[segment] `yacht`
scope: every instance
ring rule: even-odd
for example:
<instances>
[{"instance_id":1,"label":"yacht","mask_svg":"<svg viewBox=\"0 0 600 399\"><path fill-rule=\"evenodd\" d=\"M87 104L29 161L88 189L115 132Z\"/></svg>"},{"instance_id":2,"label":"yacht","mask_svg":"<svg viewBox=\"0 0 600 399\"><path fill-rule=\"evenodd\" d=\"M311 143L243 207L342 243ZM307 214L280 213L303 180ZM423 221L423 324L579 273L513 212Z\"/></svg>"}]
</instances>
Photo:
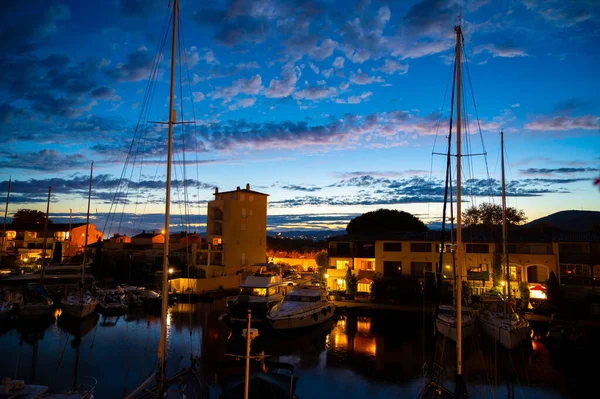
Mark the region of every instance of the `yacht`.
<instances>
[{"instance_id":1,"label":"yacht","mask_svg":"<svg viewBox=\"0 0 600 399\"><path fill-rule=\"evenodd\" d=\"M455 342L457 338L456 310L453 305L440 305L437 312L436 321L435 319L436 330L445 337ZM474 328L474 321L468 308L462 308L462 340L463 340L473 334Z\"/></svg>"},{"instance_id":2,"label":"yacht","mask_svg":"<svg viewBox=\"0 0 600 399\"><path fill-rule=\"evenodd\" d=\"M312 326L323 323L333 317L335 313L335 304L329 300L327 292L319 286L309 285L304 285L295 288L285 296L282 302L278 303L270 309L266 317L274 329L292 329Z\"/></svg>"},{"instance_id":3,"label":"yacht","mask_svg":"<svg viewBox=\"0 0 600 399\"><path fill-rule=\"evenodd\" d=\"M119 288L117 289L107 290L103 290L99 297L98 309L100 313L107 315L118 315L124 314L128 311L128 306L125 300L125 295L123 290Z\"/></svg>"},{"instance_id":4,"label":"yacht","mask_svg":"<svg viewBox=\"0 0 600 399\"><path fill-rule=\"evenodd\" d=\"M507 312L497 309L489 309L482 312L479 319L481 323L482 329L487 335L506 349L511 350L517 347L531 337L531 328L529 322L524 318L511 310Z\"/></svg>"},{"instance_id":5,"label":"yacht","mask_svg":"<svg viewBox=\"0 0 600 399\"><path fill-rule=\"evenodd\" d=\"M293 282L283 281L282 274L272 268L276 265L266 264L261 266L258 272L252 275L249 275L239 287L239 293L237 296L228 298L226 302L230 323L237 323L247 321L248 308L251 309L252 321L257 323L266 321L265 317L268 311L276 304L280 302L288 291L293 287Z\"/></svg>"}]
</instances>

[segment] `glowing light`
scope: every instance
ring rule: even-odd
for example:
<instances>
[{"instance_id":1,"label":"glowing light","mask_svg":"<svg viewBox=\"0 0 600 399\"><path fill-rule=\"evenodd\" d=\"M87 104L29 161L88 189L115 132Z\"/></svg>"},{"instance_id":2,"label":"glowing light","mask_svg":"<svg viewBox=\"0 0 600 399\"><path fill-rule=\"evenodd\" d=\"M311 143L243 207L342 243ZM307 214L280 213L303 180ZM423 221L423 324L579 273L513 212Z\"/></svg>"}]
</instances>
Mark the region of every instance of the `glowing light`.
<instances>
[{"instance_id":1,"label":"glowing light","mask_svg":"<svg viewBox=\"0 0 600 399\"><path fill-rule=\"evenodd\" d=\"M337 280L337 284L341 286L342 285L344 284L344 280L340 278L338 279Z\"/></svg>"},{"instance_id":2,"label":"glowing light","mask_svg":"<svg viewBox=\"0 0 600 399\"><path fill-rule=\"evenodd\" d=\"M325 277L327 280L329 277L329 276L326 272Z\"/></svg>"},{"instance_id":3,"label":"glowing light","mask_svg":"<svg viewBox=\"0 0 600 399\"><path fill-rule=\"evenodd\" d=\"M161 231L161 234L165 235L163 234L165 234L165 230L163 228Z\"/></svg>"},{"instance_id":4,"label":"glowing light","mask_svg":"<svg viewBox=\"0 0 600 399\"><path fill-rule=\"evenodd\" d=\"M24 257L23 262L27 263L29 259L27 258L25 258Z\"/></svg>"},{"instance_id":5,"label":"glowing light","mask_svg":"<svg viewBox=\"0 0 600 399\"><path fill-rule=\"evenodd\" d=\"M505 281L501 281L501 285L504 287L506 283Z\"/></svg>"},{"instance_id":6,"label":"glowing light","mask_svg":"<svg viewBox=\"0 0 600 399\"><path fill-rule=\"evenodd\" d=\"M81 236L84 237L85 237L85 233L82 233Z\"/></svg>"},{"instance_id":7,"label":"glowing light","mask_svg":"<svg viewBox=\"0 0 600 399\"><path fill-rule=\"evenodd\" d=\"M173 274L174 271L173 268L169 268L168 271L169 274Z\"/></svg>"}]
</instances>

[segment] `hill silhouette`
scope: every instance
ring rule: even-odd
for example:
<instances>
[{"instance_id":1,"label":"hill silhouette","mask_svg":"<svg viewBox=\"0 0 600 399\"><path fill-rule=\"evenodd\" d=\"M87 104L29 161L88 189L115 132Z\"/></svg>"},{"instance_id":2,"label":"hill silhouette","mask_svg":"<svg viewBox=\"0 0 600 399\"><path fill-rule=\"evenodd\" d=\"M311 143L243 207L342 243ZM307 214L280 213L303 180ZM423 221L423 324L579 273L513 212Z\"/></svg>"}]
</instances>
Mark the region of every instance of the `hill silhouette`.
<instances>
[{"instance_id":1,"label":"hill silhouette","mask_svg":"<svg viewBox=\"0 0 600 399\"><path fill-rule=\"evenodd\" d=\"M566 232L583 232L600 231L600 211L591 211L568 210L564 211L560 211L532 221L522 226L525 228L544 227L554 228Z\"/></svg>"}]
</instances>

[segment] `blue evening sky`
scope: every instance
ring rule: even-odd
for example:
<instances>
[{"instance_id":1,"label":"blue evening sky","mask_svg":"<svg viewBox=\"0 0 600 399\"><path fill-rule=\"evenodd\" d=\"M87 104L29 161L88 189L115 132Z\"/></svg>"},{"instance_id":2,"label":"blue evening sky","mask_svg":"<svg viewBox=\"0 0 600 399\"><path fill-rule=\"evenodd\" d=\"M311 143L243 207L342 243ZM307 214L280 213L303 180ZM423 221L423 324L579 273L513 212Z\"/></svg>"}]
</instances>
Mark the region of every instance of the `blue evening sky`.
<instances>
[{"instance_id":1,"label":"blue evening sky","mask_svg":"<svg viewBox=\"0 0 600 399\"><path fill-rule=\"evenodd\" d=\"M352 216L381 208L405 210L428 222L439 220L443 198L444 157L431 154L446 152L456 25L462 9L465 55L463 68L464 152L488 155L464 158L464 207L489 201L500 203L500 130L505 132L508 205L523 209L530 220L566 209L600 210L600 192L593 182L600 174L600 21L600 3L595 0L439 0L403 1L252 0L204 1L180 0L181 28L175 95L178 120L196 121L183 125L185 146L182 150L181 125L175 128L173 224L182 223L179 214L188 212L194 229L202 230L207 201L212 199L215 186L224 192L249 183L252 189L269 194L269 226L271 230L319 228L343 229ZM9 215L22 207L44 210L48 186L52 186L51 219L65 222L71 208L77 219L85 215L90 161L94 161L93 220L108 233L132 233L139 228L161 228L164 205L166 126L147 122L167 120L170 52L170 37L165 36L170 10L168 0L61 1L37 0L3 2L0 29L1 70L0 89L0 191L4 197L10 177L12 181Z\"/></svg>"}]
</instances>

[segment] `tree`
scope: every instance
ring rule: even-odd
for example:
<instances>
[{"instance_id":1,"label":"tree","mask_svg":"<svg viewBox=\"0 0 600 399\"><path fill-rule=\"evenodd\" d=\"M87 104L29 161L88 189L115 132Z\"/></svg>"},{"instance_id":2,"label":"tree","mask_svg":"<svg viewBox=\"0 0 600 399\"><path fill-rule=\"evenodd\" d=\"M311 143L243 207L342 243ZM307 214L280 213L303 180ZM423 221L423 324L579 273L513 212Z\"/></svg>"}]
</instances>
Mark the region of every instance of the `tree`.
<instances>
[{"instance_id":1,"label":"tree","mask_svg":"<svg viewBox=\"0 0 600 399\"><path fill-rule=\"evenodd\" d=\"M351 269L349 267L346 272L345 280L346 284L346 298L349 299L354 299L356 293L358 281L357 277L353 274Z\"/></svg>"},{"instance_id":2,"label":"tree","mask_svg":"<svg viewBox=\"0 0 600 399\"><path fill-rule=\"evenodd\" d=\"M315 257L315 261L319 269L320 275L322 279L324 279L329 260L328 255L326 251L322 251L317 253Z\"/></svg>"},{"instance_id":3,"label":"tree","mask_svg":"<svg viewBox=\"0 0 600 399\"><path fill-rule=\"evenodd\" d=\"M19 209L13 216L12 223L15 224L22 224L20 225L28 224L28 225L32 224L45 225L46 214L40 211L28 209ZM52 223L52 220L48 220L49 223Z\"/></svg>"},{"instance_id":4,"label":"tree","mask_svg":"<svg viewBox=\"0 0 600 399\"><path fill-rule=\"evenodd\" d=\"M490 203L483 203L478 206L472 206L463 212L463 223L470 226L497 226L502 224L502 206ZM509 206L506 210L506 217L509 225L519 225L527 221L527 219L523 211Z\"/></svg>"},{"instance_id":5,"label":"tree","mask_svg":"<svg viewBox=\"0 0 600 399\"><path fill-rule=\"evenodd\" d=\"M562 300L564 296L564 290L558 281L556 274L552 271L549 276L548 281L547 279L546 284L547 289L546 291L548 304L556 308L560 307Z\"/></svg>"},{"instance_id":6,"label":"tree","mask_svg":"<svg viewBox=\"0 0 600 399\"><path fill-rule=\"evenodd\" d=\"M420 220L411 214L403 211L384 209L380 209L375 211L365 213L351 220L346 228L347 233L350 234L389 231L403 231L420 232L428 230L427 226Z\"/></svg>"}]
</instances>

